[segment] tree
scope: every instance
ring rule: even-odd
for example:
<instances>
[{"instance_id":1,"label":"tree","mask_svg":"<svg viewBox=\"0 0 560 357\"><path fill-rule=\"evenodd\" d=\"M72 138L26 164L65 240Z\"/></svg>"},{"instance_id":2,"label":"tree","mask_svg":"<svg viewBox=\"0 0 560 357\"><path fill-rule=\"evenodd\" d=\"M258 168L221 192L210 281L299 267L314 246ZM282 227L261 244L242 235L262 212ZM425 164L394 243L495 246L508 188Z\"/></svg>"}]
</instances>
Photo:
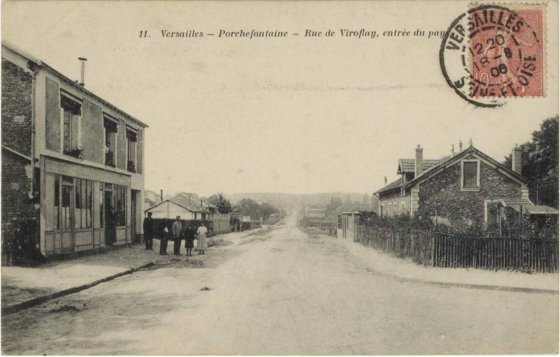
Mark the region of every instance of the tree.
<instances>
[{"instance_id":1,"label":"tree","mask_svg":"<svg viewBox=\"0 0 560 357\"><path fill-rule=\"evenodd\" d=\"M336 216L338 208L342 206L342 200L339 198L335 197L331 197L329 203L326 207L325 216L326 214L327 217Z\"/></svg>"},{"instance_id":2,"label":"tree","mask_svg":"<svg viewBox=\"0 0 560 357\"><path fill-rule=\"evenodd\" d=\"M218 211L221 213L228 213L232 211L232 207L231 202L227 199L225 197L222 193L218 193L213 195L208 198L208 202L212 204L217 207Z\"/></svg>"},{"instance_id":3,"label":"tree","mask_svg":"<svg viewBox=\"0 0 560 357\"><path fill-rule=\"evenodd\" d=\"M260 205L260 210L261 216L265 221L269 219L270 215L274 214L279 212L279 209L276 207L268 203L265 202Z\"/></svg>"},{"instance_id":4,"label":"tree","mask_svg":"<svg viewBox=\"0 0 560 357\"><path fill-rule=\"evenodd\" d=\"M253 218L260 218L260 209L259 205L256 201L251 199L246 198L241 200L240 200L238 204L243 214L251 216Z\"/></svg>"},{"instance_id":5,"label":"tree","mask_svg":"<svg viewBox=\"0 0 560 357\"><path fill-rule=\"evenodd\" d=\"M244 215L250 215L253 219L257 219L262 218L263 220L267 220L271 214L277 213L281 212L279 208L269 203L264 202L260 204L254 200L245 198L239 201L238 205Z\"/></svg>"},{"instance_id":6,"label":"tree","mask_svg":"<svg viewBox=\"0 0 560 357\"><path fill-rule=\"evenodd\" d=\"M522 174L532 181L530 188L531 198L535 203L549 205L558 208L558 194L559 190L558 181L558 163L559 117L557 116L545 120L541 125L540 130L533 132L531 141L521 145L522 153ZM511 154L505 159L505 165L511 168Z\"/></svg>"}]
</instances>

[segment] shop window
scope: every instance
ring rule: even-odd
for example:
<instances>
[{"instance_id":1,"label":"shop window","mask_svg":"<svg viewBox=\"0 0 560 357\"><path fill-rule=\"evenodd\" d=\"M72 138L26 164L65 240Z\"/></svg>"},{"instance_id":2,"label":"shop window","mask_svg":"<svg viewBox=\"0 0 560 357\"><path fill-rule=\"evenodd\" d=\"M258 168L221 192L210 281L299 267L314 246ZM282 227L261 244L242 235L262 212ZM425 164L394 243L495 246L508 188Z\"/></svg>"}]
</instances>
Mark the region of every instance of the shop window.
<instances>
[{"instance_id":1,"label":"shop window","mask_svg":"<svg viewBox=\"0 0 560 357\"><path fill-rule=\"evenodd\" d=\"M61 111L63 126L63 153L69 155L80 158L82 157L81 136L81 105L79 102L75 101L64 95L61 95Z\"/></svg>"},{"instance_id":2,"label":"shop window","mask_svg":"<svg viewBox=\"0 0 560 357\"><path fill-rule=\"evenodd\" d=\"M115 221L117 226L126 226L126 205L127 189L125 186L121 186L115 185L113 192L113 197L114 201L113 204L115 211Z\"/></svg>"},{"instance_id":3,"label":"shop window","mask_svg":"<svg viewBox=\"0 0 560 357\"><path fill-rule=\"evenodd\" d=\"M104 120L105 142L104 148L105 158L105 165L109 166L116 167L116 156L117 140L118 126L117 122L105 116Z\"/></svg>"},{"instance_id":4,"label":"shop window","mask_svg":"<svg viewBox=\"0 0 560 357\"><path fill-rule=\"evenodd\" d=\"M72 221L71 202L72 198L73 184L72 179L67 177L63 177L62 181L61 204L61 231L66 232L72 231Z\"/></svg>"},{"instance_id":5,"label":"shop window","mask_svg":"<svg viewBox=\"0 0 560 357\"><path fill-rule=\"evenodd\" d=\"M75 228L77 229L92 228L92 206L93 208L92 199L92 181L80 179L76 179L75 192Z\"/></svg>"}]
</instances>

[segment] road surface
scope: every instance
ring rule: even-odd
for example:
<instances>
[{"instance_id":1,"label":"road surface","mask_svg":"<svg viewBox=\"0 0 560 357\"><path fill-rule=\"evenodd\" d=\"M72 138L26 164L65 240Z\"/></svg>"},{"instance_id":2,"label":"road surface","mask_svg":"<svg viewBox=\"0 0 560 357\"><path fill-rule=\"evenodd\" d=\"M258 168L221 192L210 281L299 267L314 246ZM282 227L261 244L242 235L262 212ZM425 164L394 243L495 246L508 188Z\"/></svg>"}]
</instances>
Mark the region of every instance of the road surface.
<instances>
[{"instance_id":1,"label":"road surface","mask_svg":"<svg viewBox=\"0 0 560 357\"><path fill-rule=\"evenodd\" d=\"M185 257L171 265L133 274L4 318L2 336L3 354L228 354L320 355L373 354L463 354L558 353L558 295L521 293L445 287L403 282L368 272L365 265L351 255L340 240L302 232L292 222L266 232L245 238L238 244L211 249L204 258L194 257L185 262Z\"/></svg>"}]
</instances>

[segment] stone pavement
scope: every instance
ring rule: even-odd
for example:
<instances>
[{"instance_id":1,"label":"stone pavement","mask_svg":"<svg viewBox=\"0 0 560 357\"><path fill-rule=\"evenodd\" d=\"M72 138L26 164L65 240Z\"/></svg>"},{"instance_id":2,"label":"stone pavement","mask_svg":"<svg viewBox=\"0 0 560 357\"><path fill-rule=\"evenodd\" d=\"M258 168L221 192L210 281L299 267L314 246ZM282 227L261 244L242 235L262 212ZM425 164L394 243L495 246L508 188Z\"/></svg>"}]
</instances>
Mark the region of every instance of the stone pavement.
<instances>
[{"instance_id":1,"label":"stone pavement","mask_svg":"<svg viewBox=\"0 0 560 357\"><path fill-rule=\"evenodd\" d=\"M4 313L16 311L36 304L38 299L47 300L86 288L107 280L131 273L149 265L158 264L167 264L176 257L172 254L173 250L173 241L168 242L168 256L159 256L159 240L154 240L154 250L145 250L143 245L135 245L128 247L119 247L105 253L86 256L73 259L56 261L34 267L26 267L6 266L1 268L2 298L2 312ZM238 244L242 238L255 234L266 227L261 229L217 235L209 239L209 246L223 244L225 240L227 244ZM184 241L181 248L181 253L185 254ZM196 255L196 251L192 254Z\"/></svg>"}]
</instances>

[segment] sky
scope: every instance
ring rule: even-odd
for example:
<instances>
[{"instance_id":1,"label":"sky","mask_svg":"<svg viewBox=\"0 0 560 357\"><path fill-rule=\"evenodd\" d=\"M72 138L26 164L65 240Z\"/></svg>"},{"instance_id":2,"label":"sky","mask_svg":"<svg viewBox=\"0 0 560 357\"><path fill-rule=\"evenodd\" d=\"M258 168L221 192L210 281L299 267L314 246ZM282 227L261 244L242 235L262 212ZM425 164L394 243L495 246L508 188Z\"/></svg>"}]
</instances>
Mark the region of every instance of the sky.
<instances>
[{"instance_id":1,"label":"sky","mask_svg":"<svg viewBox=\"0 0 560 357\"><path fill-rule=\"evenodd\" d=\"M71 78L78 79L80 74L79 56L87 57L85 85L90 90L149 125L146 131L145 187L156 191L200 193L282 192L291 193L339 192L371 193L383 186L384 177L395 179L398 158L413 158L417 144L424 147L424 158L438 158L449 154L452 144L473 142L476 147L500 161L511 152L512 146L528 141L543 120L558 114L558 93L557 2L550 2L547 9L546 92L545 97L511 99L501 108L478 108L460 98L445 82L439 64L440 37L386 37L381 34L388 30L405 30L445 31L454 19L466 9L466 2L455 1L323 2L151 2L3 1L2 38L39 58ZM218 34L220 29L228 31L251 30L278 30L301 35L282 38L226 38L206 35L201 38L164 38L160 31L195 31ZM377 30L378 38L341 38L339 30ZM312 38L304 36L306 29L325 32L331 28L336 36ZM138 36L141 30L148 30L149 39Z\"/></svg>"}]
</instances>

